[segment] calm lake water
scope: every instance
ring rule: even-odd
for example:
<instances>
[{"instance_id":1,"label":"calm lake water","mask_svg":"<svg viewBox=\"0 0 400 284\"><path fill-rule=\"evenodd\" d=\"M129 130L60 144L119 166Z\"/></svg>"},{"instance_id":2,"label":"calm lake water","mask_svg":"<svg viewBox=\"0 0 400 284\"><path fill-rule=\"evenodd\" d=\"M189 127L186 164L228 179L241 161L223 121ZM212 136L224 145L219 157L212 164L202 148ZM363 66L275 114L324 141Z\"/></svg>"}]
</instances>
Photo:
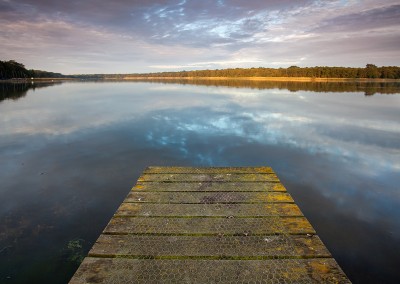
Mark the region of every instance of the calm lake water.
<instances>
[{"instance_id":1,"label":"calm lake water","mask_svg":"<svg viewBox=\"0 0 400 284\"><path fill-rule=\"evenodd\" d=\"M163 83L155 82L75 82L51 85L0 85L0 283L66 283L76 270L82 257L86 254L145 167L153 165L208 166L271 166L275 171L340 265L354 283L400 283L400 84L248 82L226 81L217 82L200 81L195 84Z\"/></svg>"}]
</instances>

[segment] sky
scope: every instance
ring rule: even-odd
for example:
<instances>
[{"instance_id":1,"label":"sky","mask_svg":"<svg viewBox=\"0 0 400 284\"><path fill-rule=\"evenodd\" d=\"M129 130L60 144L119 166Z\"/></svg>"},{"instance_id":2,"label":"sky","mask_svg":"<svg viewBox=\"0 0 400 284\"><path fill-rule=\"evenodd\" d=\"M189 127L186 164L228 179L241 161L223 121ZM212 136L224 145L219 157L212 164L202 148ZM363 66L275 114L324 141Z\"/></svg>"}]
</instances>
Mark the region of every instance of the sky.
<instances>
[{"instance_id":1,"label":"sky","mask_svg":"<svg viewBox=\"0 0 400 284\"><path fill-rule=\"evenodd\" d=\"M0 0L0 60L15 60L24 64L29 69L37 69L70 74L97 73L133 73L247 67L288 67L294 65L302 67L313 66L337 66L362 67L369 63L384 66L400 66L400 1L386 0L196 0Z\"/></svg>"}]
</instances>

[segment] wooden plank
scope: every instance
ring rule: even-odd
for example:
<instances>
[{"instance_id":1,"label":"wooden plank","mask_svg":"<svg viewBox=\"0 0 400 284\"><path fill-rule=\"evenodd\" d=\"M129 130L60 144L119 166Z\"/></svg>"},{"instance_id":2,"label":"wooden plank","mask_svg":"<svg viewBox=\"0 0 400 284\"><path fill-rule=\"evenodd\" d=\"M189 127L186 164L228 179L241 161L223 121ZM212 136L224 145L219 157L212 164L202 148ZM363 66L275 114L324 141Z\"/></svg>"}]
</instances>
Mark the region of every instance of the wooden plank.
<instances>
[{"instance_id":1,"label":"wooden plank","mask_svg":"<svg viewBox=\"0 0 400 284\"><path fill-rule=\"evenodd\" d=\"M253 236L167 236L141 235L108 235L102 234L89 252L89 256L97 256L115 257L120 256L136 258L175 258L182 259L190 257L201 258L210 258L215 257L223 259L260 259L264 257L269 259L276 258L293 258L330 257L330 254L317 235L310 237L302 235L275 235Z\"/></svg>"},{"instance_id":2,"label":"wooden plank","mask_svg":"<svg viewBox=\"0 0 400 284\"><path fill-rule=\"evenodd\" d=\"M184 174L190 174L188 173L195 174L241 174L246 173L244 174L252 173L275 174L271 167L223 167L225 168L217 167L149 167L145 169L144 173L149 174L155 174L153 173L162 174L175 174L179 173Z\"/></svg>"},{"instance_id":3,"label":"wooden plank","mask_svg":"<svg viewBox=\"0 0 400 284\"><path fill-rule=\"evenodd\" d=\"M137 180L140 182L152 181L173 182L228 182L253 182L268 181L279 182L279 180L275 174L220 174L179 174L144 174Z\"/></svg>"},{"instance_id":4,"label":"wooden plank","mask_svg":"<svg viewBox=\"0 0 400 284\"><path fill-rule=\"evenodd\" d=\"M175 191L179 192L192 191L214 191L218 192L233 191L247 191L245 192L261 191L286 192L286 188L280 183L272 182L190 182L186 183L182 182L165 183L161 182L139 182L131 189L134 191Z\"/></svg>"},{"instance_id":5,"label":"wooden plank","mask_svg":"<svg viewBox=\"0 0 400 284\"><path fill-rule=\"evenodd\" d=\"M293 203L294 201L288 193L276 192L145 192L131 191L123 202L155 203L168 203L172 204L177 203L199 203L203 204L222 203L281 203L279 202L288 203Z\"/></svg>"},{"instance_id":6,"label":"wooden plank","mask_svg":"<svg viewBox=\"0 0 400 284\"><path fill-rule=\"evenodd\" d=\"M285 189L271 168L266 167L252 168L209 168L149 167L143 174L136 185L128 195L83 262L70 283L162 283L166 282L191 283L237 282L302 283L350 283L345 275Z\"/></svg>"},{"instance_id":7,"label":"wooden plank","mask_svg":"<svg viewBox=\"0 0 400 284\"><path fill-rule=\"evenodd\" d=\"M250 217L273 216L302 216L300 209L295 204L285 203L247 204L160 204L138 203L123 203L116 212L115 216L182 216L186 217L195 216L204 216L227 217L231 216L236 217Z\"/></svg>"},{"instance_id":8,"label":"wooden plank","mask_svg":"<svg viewBox=\"0 0 400 284\"><path fill-rule=\"evenodd\" d=\"M87 257L70 283L74 284L95 283L150 283L213 283L218 282L233 283L350 283L336 262L331 258L307 259L285 259L263 260L193 260L189 259L181 260L128 259L120 258L99 258Z\"/></svg>"},{"instance_id":9,"label":"wooden plank","mask_svg":"<svg viewBox=\"0 0 400 284\"><path fill-rule=\"evenodd\" d=\"M144 217L122 217L118 218L112 218L110 222L105 229L103 233L110 234L174 234L178 235L183 234L194 234L217 235L225 234L228 235L241 235L296 234L315 234L316 232L305 217L277 217L255 218L242 218L238 220L234 218L203 218L172 218L164 217L160 218Z\"/></svg>"}]
</instances>

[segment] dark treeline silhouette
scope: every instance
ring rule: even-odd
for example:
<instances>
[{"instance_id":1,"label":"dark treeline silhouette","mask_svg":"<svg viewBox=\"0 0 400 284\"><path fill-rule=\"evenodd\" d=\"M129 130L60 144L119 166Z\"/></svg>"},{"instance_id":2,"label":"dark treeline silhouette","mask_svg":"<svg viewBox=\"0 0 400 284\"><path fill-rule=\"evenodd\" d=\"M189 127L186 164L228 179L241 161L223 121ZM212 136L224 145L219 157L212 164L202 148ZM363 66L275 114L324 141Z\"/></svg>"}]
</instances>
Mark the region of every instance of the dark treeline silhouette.
<instances>
[{"instance_id":1,"label":"dark treeline silhouette","mask_svg":"<svg viewBox=\"0 0 400 284\"><path fill-rule=\"evenodd\" d=\"M60 73L48 72L49 71L35 70L30 70L31 73L33 78L64 78L69 77Z\"/></svg>"},{"instance_id":2,"label":"dark treeline silhouette","mask_svg":"<svg viewBox=\"0 0 400 284\"><path fill-rule=\"evenodd\" d=\"M319 67L302 67L292 66L288 68L266 68L262 67L254 68L235 68L225 69L188 71L149 73L125 74L101 74L79 75L74 76L78 78L97 79L129 79L129 77L143 78L148 77L172 77L176 78L197 77L297 77L320 78L344 78L387 79L400 79L400 67L394 66L385 66L379 67L373 64L367 64L365 68L337 67L329 67L325 66Z\"/></svg>"},{"instance_id":3,"label":"dark treeline silhouette","mask_svg":"<svg viewBox=\"0 0 400 284\"><path fill-rule=\"evenodd\" d=\"M184 84L204 86L213 86L217 87L221 86L226 87L259 89L259 90L266 89L277 89L288 90L292 92L303 91L309 91L322 93L325 92L363 92L365 96L370 96L377 93L382 94L396 94L400 93L400 82L330 82L295 81L274 81L240 80L224 79L218 80L196 79L192 80L178 79L171 79L167 80L163 79L140 79L135 81L169 84Z\"/></svg>"},{"instance_id":4,"label":"dark treeline silhouette","mask_svg":"<svg viewBox=\"0 0 400 284\"><path fill-rule=\"evenodd\" d=\"M0 83L0 102L7 99L17 100L23 97L27 94L28 90L32 89L35 90L36 88L40 88L52 86L56 84L60 84L63 82L38 82L32 83L22 82L12 83L6 82L8 83Z\"/></svg>"},{"instance_id":5,"label":"dark treeline silhouette","mask_svg":"<svg viewBox=\"0 0 400 284\"><path fill-rule=\"evenodd\" d=\"M0 80L15 79L39 78L61 78L66 77L59 73L50 72L30 69L30 70L26 69L24 65L13 60L7 61L0 61Z\"/></svg>"},{"instance_id":6,"label":"dark treeline silhouette","mask_svg":"<svg viewBox=\"0 0 400 284\"><path fill-rule=\"evenodd\" d=\"M31 74L30 73L25 67L24 65L13 60L9 60L11 61L0 61L0 79L22 78L29 78Z\"/></svg>"}]
</instances>

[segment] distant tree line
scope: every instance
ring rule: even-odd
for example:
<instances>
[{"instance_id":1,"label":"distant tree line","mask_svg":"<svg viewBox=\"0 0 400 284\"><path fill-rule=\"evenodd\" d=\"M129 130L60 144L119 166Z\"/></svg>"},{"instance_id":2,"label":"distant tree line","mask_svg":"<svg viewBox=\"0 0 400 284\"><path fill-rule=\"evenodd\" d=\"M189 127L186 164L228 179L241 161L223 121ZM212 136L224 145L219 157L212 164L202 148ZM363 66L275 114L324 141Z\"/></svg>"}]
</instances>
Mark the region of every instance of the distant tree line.
<instances>
[{"instance_id":1,"label":"distant tree line","mask_svg":"<svg viewBox=\"0 0 400 284\"><path fill-rule=\"evenodd\" d=\"M229 78L242 77L298 77L321 78L342 78L389 79L400 79L400 67L394 66L385 66L379 67L373 64L368 64L363 68L341 67L329 67L325 66L309 67L301 67L293 66L286 68L267 68L263 67L253 68L236 68L209 70L184 71L172 72L144 73L122 74L84 74L70 76L76 78L101 80L106 79L126 79L130 77L143 78L152 78L156 77L161 78L174 77L172 78L207 77L225 77Z\"/></svg>"},{"instance_id":2,"label":"distant tree line","mask_svg":"<svg viewBox=\"0 0 400 284\"><path fill-rule=\"evenodd\" d=\"M267 68L263 67L253 68L233 68L225 69L189 71L152 73L130 74L127 76L138 77L300 77L323 78L367 78L400 79L400 67L394 66L386 66L378 67L373 64L367 64L365 68L337 67L318 66L316 67L302 67L292 66L288 68ZM120 77L123 75L116 75L116 77ZM105 75L105 77L110 77L110 75Z\"/></svg>"},{"instance_id":3,"label":"distant tree line","mask_svg":"<svg viewBox=\"0 0 400 284\"><path fill-rule=\"evenodd\" d=\"M58 73L29 69L31 70L26 69L24 65L13 60L7 61L0 61L0 80L9 79L15 79L38 78L62 78L66 76Z\"/></svg>"},{"instance_id":4,"label":"distant tree line","mask_svg":"<svg viewBox=\"0 0 400 284\"><path fill-rule=\"evenodd\" d=\"M173 72L145 73L121 74L91 74L69 75L68 78L91 79L96 79L100 80L107 79L125 79L131 77L137 77L141 78L152 77L173 77L177 78L198 77L228 77L232 78L239 77L299 77L322 78L344 78L395 79L400 79L400 67L394 66L385 66L379 67L373 64L368 64L363 68L341 67L329 67L325 66L309 67L303 67L293 66L286 68L267 68L263 67L253 68L234 68L210 70L183 71ZM7 61L0 61L0 79L27 78L63 78L68 77L63 74L31 69L26 69L24 65L13 60Z\"/></svg>"}]
</instances>

